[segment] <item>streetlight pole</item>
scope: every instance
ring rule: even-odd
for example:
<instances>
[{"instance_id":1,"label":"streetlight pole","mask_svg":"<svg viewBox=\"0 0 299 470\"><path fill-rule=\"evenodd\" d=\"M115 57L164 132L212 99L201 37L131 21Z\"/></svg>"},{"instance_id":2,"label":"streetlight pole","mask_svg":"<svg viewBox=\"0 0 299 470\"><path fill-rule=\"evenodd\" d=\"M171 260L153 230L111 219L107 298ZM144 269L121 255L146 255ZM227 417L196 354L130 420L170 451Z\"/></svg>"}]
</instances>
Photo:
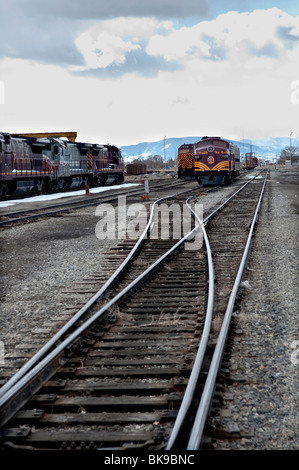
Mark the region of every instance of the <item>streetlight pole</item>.
<instances>
[{"instance_id":1,"label":"streetlight pole","mask_svg":"<svg viewBox=\"0 0 299 470\"><path fill-rule=\"evenodd\" d=\"M166 167L166 155L165 140L166 136L164 136L164 167Z\"/></svg>"}]
</instances>

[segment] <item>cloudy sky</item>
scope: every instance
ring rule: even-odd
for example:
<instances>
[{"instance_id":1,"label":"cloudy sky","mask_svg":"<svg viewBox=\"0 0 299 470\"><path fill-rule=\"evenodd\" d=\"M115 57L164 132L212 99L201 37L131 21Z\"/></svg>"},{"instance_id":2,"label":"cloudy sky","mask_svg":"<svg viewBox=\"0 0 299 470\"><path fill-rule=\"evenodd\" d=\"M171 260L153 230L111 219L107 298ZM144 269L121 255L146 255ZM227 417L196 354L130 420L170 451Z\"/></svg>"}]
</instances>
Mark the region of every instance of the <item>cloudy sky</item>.
<instances>
[{"instance_id":1,"label":"cloudy sky","mask_svg":"<svg viewBox=\"0 0 299 470\"><path fill-rule=\"evenodd\" d=\"M111 142L118 146L173 137L204 135L219 135L229 139L280 137L299 136L299 104L294 97L299 80L299 4L294 0L275 1L265 0L150 0L0 0L0 131L12 132L78 131L78 140L101 143Z\"/></svg>"}]
</instances>

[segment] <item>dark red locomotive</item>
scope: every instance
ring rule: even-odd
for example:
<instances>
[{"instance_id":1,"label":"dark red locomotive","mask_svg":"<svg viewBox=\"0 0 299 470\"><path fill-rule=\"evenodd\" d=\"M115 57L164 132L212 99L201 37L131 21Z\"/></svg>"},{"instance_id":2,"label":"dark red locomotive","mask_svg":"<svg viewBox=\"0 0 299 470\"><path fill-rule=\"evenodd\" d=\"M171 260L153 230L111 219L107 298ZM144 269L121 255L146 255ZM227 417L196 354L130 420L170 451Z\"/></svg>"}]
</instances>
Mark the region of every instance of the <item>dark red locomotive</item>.
<instances>
[{"instance_id":1,"label":"dark red locomotive","mask_svg":"<svg viewBox=\"0 0 299 470\"><path fill-rule=\"evenodd\" d=\"M216 185L227 184L229 183L238 176L241 168L240 155L240 151L237 146L219 137L209 137L205 136L198 142L194 145L194 158L195 176L199 183L206 185Z\"/></svg>"},{"instance_id":2,"label":"dark red locomotive","mask_svg":"<svg viewBox=\"0 0 299 470\"><path fill-rule=\"evenodd\" d=\"M0 133L0 195L33 194L41 191L45 192L73 188L83 188L88 184L92 186L107 184L115 184L124 181L124 163L119 149L112 145L103 145L66 141L59 138L46 137L40 138L17 136L6 133Z\"/></svg>"}]
</instances>

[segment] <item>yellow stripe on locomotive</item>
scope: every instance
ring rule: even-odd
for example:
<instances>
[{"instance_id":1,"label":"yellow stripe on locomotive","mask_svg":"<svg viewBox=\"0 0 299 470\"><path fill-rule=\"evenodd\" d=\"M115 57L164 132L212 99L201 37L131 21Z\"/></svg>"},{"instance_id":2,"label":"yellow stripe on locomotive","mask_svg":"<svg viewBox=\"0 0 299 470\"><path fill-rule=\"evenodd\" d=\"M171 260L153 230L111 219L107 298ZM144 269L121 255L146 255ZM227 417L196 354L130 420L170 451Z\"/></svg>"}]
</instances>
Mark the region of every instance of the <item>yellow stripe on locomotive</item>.
<instances>
[{"instance_id":1,"label":"yellow stripe on locomotive","mask_svg":"<svg viewBox=\"0 0 299 470\"><path fill-rule=\"evenodd\" d=\"M195 171L200 170L198 171L203 170L210 170L210 168L205 164L201 162L195 161L194 167L195 165Z\"/></svg>"}]
</instances>

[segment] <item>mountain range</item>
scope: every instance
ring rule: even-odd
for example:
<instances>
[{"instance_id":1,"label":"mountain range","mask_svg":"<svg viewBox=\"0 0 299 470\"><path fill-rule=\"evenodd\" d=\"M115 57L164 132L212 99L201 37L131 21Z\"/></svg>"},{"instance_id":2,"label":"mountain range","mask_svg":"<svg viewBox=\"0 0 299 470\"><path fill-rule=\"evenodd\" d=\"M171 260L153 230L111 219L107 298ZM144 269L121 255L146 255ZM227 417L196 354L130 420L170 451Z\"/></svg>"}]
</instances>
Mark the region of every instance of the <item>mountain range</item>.
<instances>
[{"instance_id":1,"label":"mountain range","mask_svg":"<svg viewBox=\"0 0 299 470\"><path fill-rule=\"evenodd\" d=\"M202 136L179 137L167 138L158 141L150 142L144 142L131 145L121 146L120 149L125 161L129 162L139 157L147 157L156 155L160 155L163 159L167 160L171 158L177 158L177 152L179 147L183 144L194 143L199 141ZM252 141L244 139L239 141L233 140L227 138L225 139L237 145L240 149L241 154L252 151L255 152L257 157L265 159L270 157L272 158L279 157L281 150L285 147L290 145L290 141L289 137L277 137L275 138L261 139ZM292 138L292 146L299 147L299 139Z\"/></svg>"}]
</instances>

